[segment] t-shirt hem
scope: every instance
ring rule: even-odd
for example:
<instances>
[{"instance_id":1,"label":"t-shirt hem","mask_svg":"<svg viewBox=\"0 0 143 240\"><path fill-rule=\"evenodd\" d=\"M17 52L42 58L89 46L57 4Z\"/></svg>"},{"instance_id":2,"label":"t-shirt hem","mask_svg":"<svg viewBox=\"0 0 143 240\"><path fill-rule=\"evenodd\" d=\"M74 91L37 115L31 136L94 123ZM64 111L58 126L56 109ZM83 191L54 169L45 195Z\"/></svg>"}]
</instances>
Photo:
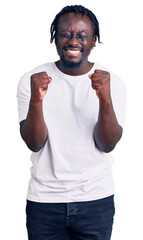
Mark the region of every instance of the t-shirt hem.
<instances>
[{"instance_id":1,"label":"t-shirt hem","mask_svg":"<svg viewBox=\"0 0 143 240\"><path fill-rule=\"evenodd\" d=\"M115 191L112 191L101 195L93 196L86 198L63 198L65 199L57 197L54 200L53 196L52 198L42 198L28 195L27 198L27 200L35 202L44 203L63 203L78 202L84 202L98 200L108 197L109 197L115 194Z\"/></svg>"}]
</instances>

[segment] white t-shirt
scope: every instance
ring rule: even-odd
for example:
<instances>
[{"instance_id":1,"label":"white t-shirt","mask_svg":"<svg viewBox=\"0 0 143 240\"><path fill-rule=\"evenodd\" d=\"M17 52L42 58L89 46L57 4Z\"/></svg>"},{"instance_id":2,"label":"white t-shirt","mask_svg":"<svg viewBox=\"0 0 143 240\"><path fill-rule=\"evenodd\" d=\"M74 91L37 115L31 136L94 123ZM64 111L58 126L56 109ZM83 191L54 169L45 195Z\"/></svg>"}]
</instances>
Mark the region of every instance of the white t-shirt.
<instances>
[{"instance_id":1,"label":"white t-shirt","mask_svg":"<svg viewBox=\"0 0 143 240\"><path fill-rule=\"evenodd\" d=\"M110 153L105 153L98 150L94 142L93 133L98 117L99 105L99 100L91 85L91 81L88 76L89 74L94 72L95 69L108 70L99 64L94 64L93 68L86 74L78 76L72 76L65 74L58 69L54 63L48 63L34 69L34 70L24 75L19 82L17 96L18 99L19 123L26 118L29 106L30 94L30 76L35 73L45 71L52 78L52 82L48 85L48 90L43 101L43 108L44 118L48 131L48 139L43 148L38 152L32 153L31 158L33 165L31 169L31 178L29 184L27 199L32 201L41 202L66 202L87 201L100 199L114 194L114 187L112 175L112 157ZM126 98L126 90L123 82L114 74L109 71L111 76L111 93L114 109L119 123L122 127L124 125Z\"/></svg>"}]
</instances>

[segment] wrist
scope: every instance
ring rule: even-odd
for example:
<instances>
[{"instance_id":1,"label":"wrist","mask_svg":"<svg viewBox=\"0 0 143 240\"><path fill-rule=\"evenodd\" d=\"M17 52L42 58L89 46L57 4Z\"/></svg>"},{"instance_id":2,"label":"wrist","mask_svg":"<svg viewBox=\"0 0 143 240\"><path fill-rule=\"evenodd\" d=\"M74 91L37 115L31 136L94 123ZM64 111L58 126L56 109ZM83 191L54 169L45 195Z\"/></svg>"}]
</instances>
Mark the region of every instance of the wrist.
<instances>
[{"instance_id":1,"label":"wrist","mask_svg":"<svg viewBox=\"0 0 143 240\"><path fill-rule=\"evenodd\" d=\"M42 105L42 100L36 100L32 98L30 100L30 104L31 106L35 106Z\"/></svg>"},{"instance_id":2,"label":"wrist","mask_svg":"<svg viewBox=\"0 0 143 240\"><path fill-rule=\"evenodd\" d=\"M101 104L108 105L112 105L112 101L111 97L107 97L109 98L99 98L100 105Z\"/></svg>"}]
</instances>

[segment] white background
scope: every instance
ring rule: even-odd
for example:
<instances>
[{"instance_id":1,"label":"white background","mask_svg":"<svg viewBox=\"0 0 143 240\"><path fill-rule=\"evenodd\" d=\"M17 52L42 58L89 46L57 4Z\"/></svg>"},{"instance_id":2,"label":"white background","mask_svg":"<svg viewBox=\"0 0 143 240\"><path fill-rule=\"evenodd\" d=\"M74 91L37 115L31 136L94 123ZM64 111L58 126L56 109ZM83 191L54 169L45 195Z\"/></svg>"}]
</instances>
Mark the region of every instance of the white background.
<instances>
[{"instance_id":1,"label":"white background","mask_svg":"<svg viewBox=\"0 0 143 240\"><path fill-rule=\"evenodd\" d=\"M143 96L143 77L142 70L143 40L142 25L143 21L141 1L123 0L96 0L92 1L82 0L76 1L54 0L50 1L46 0L5 0L0 5L0 71L0 143L1 150L0 163L0 238L4 240L12 239L17 240L27 240L27 234L25 224L25 208L27 189L30 173L31 164L29 158L31 154L20 137L19 130L16 94L18 81L22 75L37 66L43 63L58 60L54 44L50 44L50 35L49 31L50 25L56 14L66 5L81 4L90 9L94 12L100 22L101 36L101 40L104 44L98 44L91 55L90 60L95 61L109 68L123 79L126 85L128 93L128 100L126 116L126 125L124 131L124 135L114 152L114 167L113 167L116 191L116 212L112 240L138 240L143 239L143 234L142 230L143 224L142 218L143 212L143 158L142 153L143 143L142 139L143 129L143 116L142 112Z\"/></svg>"}]
</instances>

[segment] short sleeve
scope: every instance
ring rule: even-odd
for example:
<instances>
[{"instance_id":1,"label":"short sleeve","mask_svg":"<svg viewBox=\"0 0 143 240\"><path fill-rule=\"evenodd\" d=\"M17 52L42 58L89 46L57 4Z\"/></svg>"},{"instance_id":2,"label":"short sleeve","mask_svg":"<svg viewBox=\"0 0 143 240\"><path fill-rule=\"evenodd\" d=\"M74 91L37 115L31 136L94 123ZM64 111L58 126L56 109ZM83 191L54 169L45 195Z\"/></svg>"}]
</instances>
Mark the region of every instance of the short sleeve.
<instances>
[{"instance_id":1,"label":"short sleeve","mask_svg":"<svg viewBox=\"0 0 143 240\"><path fill-rule=\"evenodd\" d=\"M124 127L125 123L126 108L127 94L126 87L124 83L120 78L113 74L112 76L111 74L111 93L113 105L114 109L118 122L121 127Z\"/></svg>"},{"instance_id":2,"label":"short sleeve","mask_svg":"<svg viewBox=\"0 0 143 240\"><path fill-rule=\"evenodd\" d=\"M31 97L30 88L30 78L28 77L23 76L20 80L18 85L17 92L18 109L19 122L20 122L26 119L29 107L30 95Z\"/></svg>"}]
</instances>

